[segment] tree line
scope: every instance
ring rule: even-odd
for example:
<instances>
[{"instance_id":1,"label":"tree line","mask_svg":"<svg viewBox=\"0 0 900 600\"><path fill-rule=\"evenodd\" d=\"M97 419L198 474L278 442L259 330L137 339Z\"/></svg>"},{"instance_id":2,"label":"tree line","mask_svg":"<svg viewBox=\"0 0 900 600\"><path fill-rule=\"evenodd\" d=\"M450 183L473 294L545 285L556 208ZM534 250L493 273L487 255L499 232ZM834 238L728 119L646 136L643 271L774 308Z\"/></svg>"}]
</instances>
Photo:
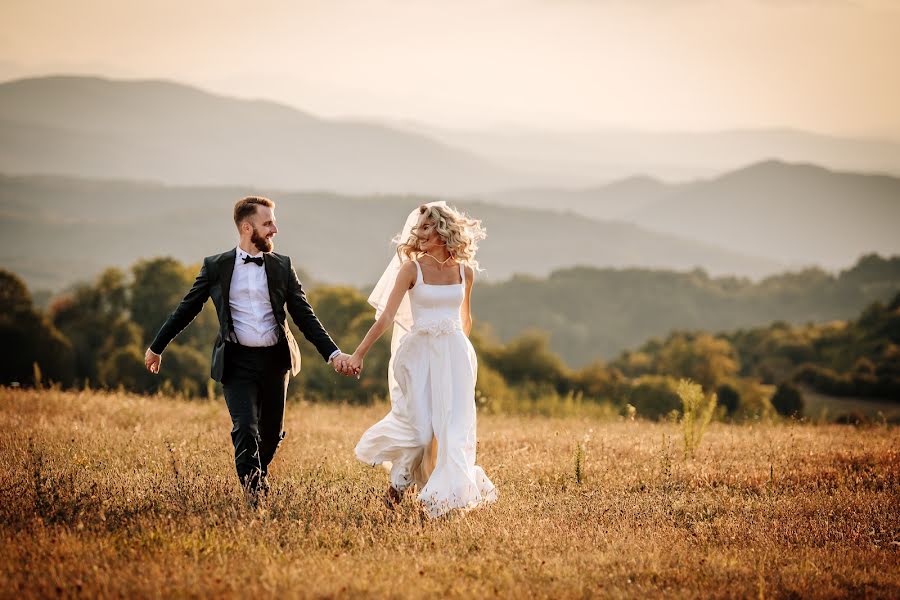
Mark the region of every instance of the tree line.
<instances>
[{"instance_id":1,"label":"tree line","mask_svg":"<svg viewBox=\"0 0 900 600\"><path fill-rule=\"evenodd\" d=\"M798 325L776 322L771 325L716 334L697 330L673 330L665 337L655 337L609 361L595 360L577 368L570 367L551 348L547 332L527 329L506 342L499 341L492 326L477 322L471 338L480 360L476 396L481 410L557 414L573 409L619 412L631 410L647 418L663 418L682 408L676 389L678 379L687 378L699 383L707 394L717 393L721 419L755 419L773 413L802 413L802 397L796 387L798 383L828 394L900 398L900 297L898 293L889 303L873 302L857 320ZM216 397L221 392L209 378L209 353L219 325L211 301L166 350L160 375L149 375L143 365L145 347L194 280L198 267L167 258L157 258L137 262L127 271L110 267L92 282L80 284L53 299L45 311L35 307L25 283L13 273L0 270L0 336L3 340L0 385L44 385L53 382L65 387L98 387L146 394L163 393L194 397ZM304 364L299 379L291 384L291 395L311 400L365 403L387 396L386 369L390 350L387 336L369 353L361 380L337 376L295 329ZM319 317L340 347L350 352L366 332L374 316L363 292L348 286L312 285L307 293Z\"/></svg>"},{"instance_id":2,"label":"tree line","mask_svg":"<svg viewBox=\"0 0 900 600\"><path fill-rule=\"evenodd\" d=\"M834 275L817 267L779 274L757 281L736 277L711 277L702 269L686 272L632 268L627 269L576 267L555 271L545 278L520 275L499 283L488 283L482 278L473 301L478 318L489 323L500 340L510 340L529 327L547 331L550 336L550 347L571 367L581 367L598 357L611 361L626 348L634 348L652 337L664 335L673 330L728 331L756 327L778 321L801 324L853 318L875 301L886 302L900 287L900 256L888 257L870 254L860 258L853 266Z\"/></svg>"}]
</instances>

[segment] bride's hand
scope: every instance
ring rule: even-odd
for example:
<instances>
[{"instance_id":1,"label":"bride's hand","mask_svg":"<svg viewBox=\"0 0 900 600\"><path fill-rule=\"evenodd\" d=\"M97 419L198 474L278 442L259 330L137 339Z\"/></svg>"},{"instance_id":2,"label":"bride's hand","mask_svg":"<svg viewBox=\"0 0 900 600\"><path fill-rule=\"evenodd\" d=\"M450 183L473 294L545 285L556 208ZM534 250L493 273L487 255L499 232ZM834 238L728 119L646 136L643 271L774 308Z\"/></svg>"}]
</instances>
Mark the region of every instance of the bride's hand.
<instances>
[{"instance_id":1,"label":"bride's hand","mask_svg":"<svg viewBox=\"0 0 900 600\"><path fill-rule=\"evenodd\" d=\"M347 361L347 368L350 373L355 374L358 380L363 366L363 358L356 353L353 353Z\"/></svg>"}]
</instances>

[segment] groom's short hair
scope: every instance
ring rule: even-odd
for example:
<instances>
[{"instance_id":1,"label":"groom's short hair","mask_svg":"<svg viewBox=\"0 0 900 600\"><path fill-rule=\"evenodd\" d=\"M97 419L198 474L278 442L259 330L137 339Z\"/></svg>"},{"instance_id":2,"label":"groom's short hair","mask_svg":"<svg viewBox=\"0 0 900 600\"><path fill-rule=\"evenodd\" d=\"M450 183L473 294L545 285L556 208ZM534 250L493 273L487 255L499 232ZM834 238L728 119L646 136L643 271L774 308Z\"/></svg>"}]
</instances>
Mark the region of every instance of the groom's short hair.
<instances>
[{"instance_id":1,"label":"groom's short hair","mask_svg":"<svg viewBox=\"0 0 900 600\"><path fill-rule=\"evenodd\" d=\"M235 205L233 214L235 224L238 228L244 220L255 213L258 205L274 208L274 202L265 197L257 196L247 196L238 201Z\"/></svg>"}]
</instances>

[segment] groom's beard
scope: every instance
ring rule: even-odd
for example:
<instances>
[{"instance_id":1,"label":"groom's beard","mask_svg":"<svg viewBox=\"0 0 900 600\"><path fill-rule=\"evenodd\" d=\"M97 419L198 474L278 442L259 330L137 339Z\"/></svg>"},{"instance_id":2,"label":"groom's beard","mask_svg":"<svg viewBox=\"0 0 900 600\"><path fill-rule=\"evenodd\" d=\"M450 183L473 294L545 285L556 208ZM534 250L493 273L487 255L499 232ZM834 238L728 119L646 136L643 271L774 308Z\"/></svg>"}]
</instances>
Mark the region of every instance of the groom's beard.
<instances>
[{"instance_id":1,"label":"groom's beard","mask_svg":"<svg viewBox=\"0 0 900 600\"><path fill-rule=\"evenodd\" d=\"M255 227L251 237L251 242L255 245L258 250L262 252L272 252L274 247L273 243L270 239L260 236Z\"/></svg>"}]
</instances>

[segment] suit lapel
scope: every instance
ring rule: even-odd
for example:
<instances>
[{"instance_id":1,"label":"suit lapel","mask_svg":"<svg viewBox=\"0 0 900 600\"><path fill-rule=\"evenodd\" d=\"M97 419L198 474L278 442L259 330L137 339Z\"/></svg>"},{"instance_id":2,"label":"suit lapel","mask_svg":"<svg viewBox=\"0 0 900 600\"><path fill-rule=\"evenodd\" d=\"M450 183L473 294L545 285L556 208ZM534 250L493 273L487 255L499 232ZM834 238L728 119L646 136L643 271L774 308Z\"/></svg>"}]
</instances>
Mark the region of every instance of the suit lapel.
<instances>
[{"instance_id":1,"label":"suit lapel","mask_svg":"<svg viewBox=\"0 0 900 600\"><path fill-rule=\"evenodd\" d=\"M230 326L231 321L230 300L230 289L235 263L236 249L226 253L220 263L220 274L223 303L223 308L227 317L227 322Z\"/></svg>"},{"instance_id":2,"label":"suit lapel","mask_svg":"<svg viewBox=\"0 0 900 600\"><path fill-rule=\"evenodd\" d=\"M279 265L270 253L263 253L264 261L264 267L266 272L267 284L270 301L273 311L277 315L279 312L279 307L276 303L273 292L280 284L280 272Z\"/></svg>"}]
</instances>

